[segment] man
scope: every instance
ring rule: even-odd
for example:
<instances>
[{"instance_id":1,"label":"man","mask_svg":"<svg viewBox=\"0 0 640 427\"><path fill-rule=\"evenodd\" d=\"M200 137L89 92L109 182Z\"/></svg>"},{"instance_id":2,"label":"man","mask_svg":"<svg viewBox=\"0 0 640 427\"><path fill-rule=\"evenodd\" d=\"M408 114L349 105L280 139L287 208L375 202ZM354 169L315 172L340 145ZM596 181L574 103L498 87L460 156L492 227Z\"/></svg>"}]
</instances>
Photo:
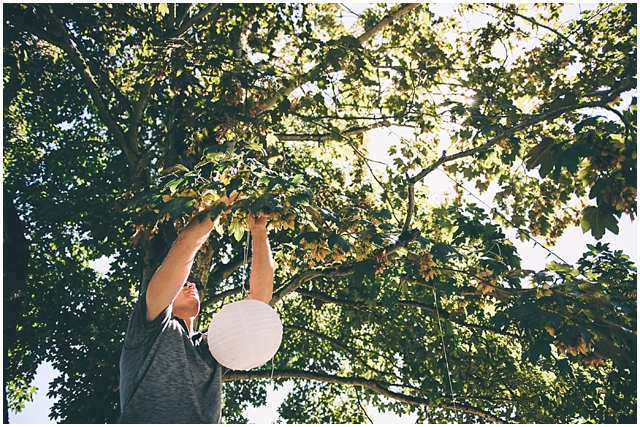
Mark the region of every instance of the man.
<instances>
[{"instance_id":1,"label":"man","mask_svg":"<svg viewBox=\"0 0 640 427\"><path fill-rule=\"evenodd\" d=\"M214 223L207 215L200 214L192 219L179 234L162 264L152 277L145 293L141 295L130 320L120 361L120 383L121 423L183 423L187 424L204 423L221 423L221 377L228 370L217 363L209 351L206 335L193 332L194 320L199 313L200 305L199 296L194 284L186 282L196 254L213 229ZM248 214L249 224L253 245L249 298L267 303L272 299L273 285L273 267L266 226L266 218ZM220 201L230 206L230 199L223 197Z\"/></svg>"}]
</instances>

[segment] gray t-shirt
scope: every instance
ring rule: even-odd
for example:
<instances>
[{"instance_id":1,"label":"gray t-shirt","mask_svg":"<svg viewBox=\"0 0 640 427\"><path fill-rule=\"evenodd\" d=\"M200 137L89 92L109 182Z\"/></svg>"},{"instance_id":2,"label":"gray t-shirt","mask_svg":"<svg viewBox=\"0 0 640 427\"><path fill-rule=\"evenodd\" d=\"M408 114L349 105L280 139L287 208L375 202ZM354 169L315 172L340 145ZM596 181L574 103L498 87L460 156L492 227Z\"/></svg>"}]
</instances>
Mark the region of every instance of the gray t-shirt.
<instances>
[{"instance_id":1,"label":"gray t-shirt","mask_svg":"<svg viewBox=\"0 0 640 427\"><path fill-rule=\"evenodd\" d=\"M146 295L142 294L134 309L126 334L120 361L120 393L121 417L118 423L143 423L152 424L183 423L187 424L206 423L221 423L221 377L227 370L214 359L209 350L205 335L198 333L190 337L185 324L182 320L172 317L172 304L168 307L152 322L146 322Z\"/></svg>"}]
</instances>

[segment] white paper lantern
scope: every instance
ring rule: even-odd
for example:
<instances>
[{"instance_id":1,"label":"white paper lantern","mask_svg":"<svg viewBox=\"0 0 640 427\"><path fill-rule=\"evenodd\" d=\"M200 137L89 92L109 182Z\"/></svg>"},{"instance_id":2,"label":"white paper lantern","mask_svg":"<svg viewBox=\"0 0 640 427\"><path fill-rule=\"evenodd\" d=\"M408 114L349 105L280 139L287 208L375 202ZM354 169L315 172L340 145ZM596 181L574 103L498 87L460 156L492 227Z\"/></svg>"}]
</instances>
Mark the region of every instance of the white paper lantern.
<instances>
[{"instance_id":1,"label":"white paper lantern","mask_svg":"<svg viewBox=\"0 0 640 427\"><path fill-rule=\"evenodd\" d=\"M256 300L242 300L226 305L217 313L213 317L208 330L208 344L211 353L220 364L228 368L236 370L249 370L261 366L270 360L276 353L281 343L283 331L282 324L276 312L266 303Z\"/></svg>"}]
</instances>

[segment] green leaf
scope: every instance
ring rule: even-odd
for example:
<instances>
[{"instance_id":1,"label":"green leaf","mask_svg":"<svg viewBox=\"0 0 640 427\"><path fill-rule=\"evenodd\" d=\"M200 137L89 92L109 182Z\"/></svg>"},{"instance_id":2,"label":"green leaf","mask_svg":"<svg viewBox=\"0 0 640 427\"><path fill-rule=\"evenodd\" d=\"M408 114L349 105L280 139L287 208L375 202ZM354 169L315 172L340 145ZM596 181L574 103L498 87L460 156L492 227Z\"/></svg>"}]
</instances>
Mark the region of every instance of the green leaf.
<instances>
[{"instance_id":1,"label":"green leaf","mask_svg":"<svg viewBox=\"0 0 640 427\"><path fill-rule=\"evenodd\" d=\"M178 218L184 214L191 211L191 209L195 202L194 198L186 197L176 197L171 199L165 203L160 207L160 214L168 213L173 218Z\"/></svg>"},{"instance_id":2,"label":"green leaf","mask_svg":"<svg viewBox=\"0 0 640 427\"><path fill-rule=\"evenodd\" d=\"M309 194L305 193L299 193L288 197L287 200L291 205L293 207L300 205L304 205L308 204L308 201L310 197Z\"/></svg>"},{"instance_id":3,"label":"green leaf","mask_svg":"<svg viewBox=\"0 0 640 427\"><path fill-rule=\"evenodd\" d=\"M266 193L255 200L251 205L249 209L251 213L258 213L261 209L269 211L276 211L280 210L280 206L279 206L275 194Z\"/></svg>"},{"instance_id":4,"label":"green leaf","mask_svg":"<svg viewBox=\"0 0 640 427\"><path fill-rule=\"evenodd\" d=\"M256 143L248 143L245 148L248 150L258 151L262 151L262 147L260 144Z\"/></svg>"},{"instance_id":5,"label":"green leaf","mask_svg":"<svg viewBox=\"0 0 640 427\"><path fill-rule=\"evenodd\" d=\"M228 207L225 203L221 202L219 202L209 210L205 212L203 212L203 214L208 213L209 216L211 220L215 221L221 213L227 209L228 209ZM201 220L204 218L200 218Z\"/></svg>"},{"instance_id":6,"label":"green leaf","mask_svg":"<svg viewBox=\"0 0 640 427\"><path fill-rule=\"evenodd\" d=\"M272 132L269 132L266 136L266 142L268 146L273 145L275 145L279 140L277 136Z\"/></svg>"},{"instance_id":7,"label":"green leaf","mask_svg":"<svg viewBox=\"0 0 640 427\"><path fill-rule=\"evenodd\" d=\"M498 330L503 330L509 325L510 321L507 315L503 312L499 312L494 315L491 319L491 324Z\"/></svg>"},{"instance_id":8,"label":"green leaf","mask_svg":"<svg viewBox=\"0 0 640 427\"><path fill-rule=\"evenodd\" d=\"M387 240L393 242L391 243L396 243L398 239L397 236L391 235L387 233L377 233L371 237L371 241L374 243L378 245L384 245Z\"/></svg>"},{"instance_id":9,"label":"green leaf","mask_svg":"<svg viewBox=\"0 0 640 427\"><path fill-rule=\"evenodd\" d=\"M563 167L567 169L567 171L574 174L577 170L579 162L579 158L577 150L574 149L574 147L570 147L570 148L561 152L558 157L555 165L554 170L553 178L556 182L558 181Z\"/></svg>"},{"instance_id":10,"label":"green leaf","mask_svg":"<svg viewBox=\"0 0 640 427\"><path fill-rule=\"evenodd\" d=\"M456 253L459 255L458 251L455 248L448 244L443 242L440 242L433 245L429 252L432 254L435 260L444 261L448 258L448 255L452 253Z\"/></svg>"},{"instance_id":11,"label":"green leaf","mask_svg":"<svg viewBox=\"0 0 640 427\"><path fill-rule=\"evenodd\" d=\"M597 126L599 121L600 116L594 116L596 117L591 117L584 120L580 122L574 126L574 131L577 135L584 127L589 126Z\"/></svg>"},{"instance_id":12,"label":"green leaf","mask_svg":"<svg viewBox=\"0 0 640 427\"><path fill-rule=\"evenodd\" d=\"M270 191L278 185L284 187L286 183L285 182L283 178L279 176L277 176L272 178L268 178L269 183L266 190Z\"/></svg>"},{"instance_id":13,"label":"green leaf","mask_svg":"<svg viewBox=\"0 0 640 427\"><path fill-rule=\"evenodd\" d=\"M333 126L330 131L331 137L331 138L337 141L341 141L343 138L340 128Z\"/></svg>"},{"instance_id":14,"label":"green leaf","mask_svg":"<svg viewBox=\"0 0 640 427\"><path fill-rule=\"evenodd\" d=\"M177 164L170 167L164 169L160 172L164 175L165 174L178 171L185 172L189 172L189 169L183 165L179 164Z\"/></svg>"},{"instance_id":15,"label":"green leaf","mask_svg":"<svg viewBox=\"0 0 640 427\"><path fill-rule=\"evenodd\" d=\"M610 187L612 184L615 185L614 179L607 177L603 177L596 180L594 184L591 188L589 192L589 199L596 199L598 205L611 191Z\"/></svg>"},{"instance_id":16,"label":"green leaf","mask_svg":"<svg viewBox=\"0 0 640 427\"><path fill-rule=\"evenodd\" d=\"M389 219L393 219L391 213L388 209L384 208L385 209L375 209L371 211L371 215L375 218L379 220Z\"/></svg>"},{"instance_id":17,"label":"green leaf","mask_svg":"<svg viewBox=\"0 0 640 427\"><path fill-rule=\"evenodd\" d=\"M232 192L238 190L244 181L240 178L233 178L225 188L225 195L230 196Z\"/></svg>"},{"instance_id":18,"label":"green leaf","mask_svg":"<svg viewBox=\"0 0 640 427\"><path fill-rule=\"evenodd\" d=\"M530 150L526 157L527 158L526 165L529 170L535 169L538 166L540 166L539 175L543 178L554 168L557 160L561 152L560 146L556 144L552 138L544 137L541 142Z\"/></svg>"},{"instance_id":19,"label":"green leaf","mask_svg":"<svg viewBox=\"0 0 640 427\"><path fill-rule=\"evenodd\" d=\"M318 240L322 240L323 236L324 235L320 232L304 232L306 233L302 233L295 238L294 241L295 244L300 244L303 239L305 242L310 243L314 242Z\"/></svg>"},{"instance_id":20,"label":"green leaf","mask_svg":"<svg viewBox=\"0 0 640 427\"><path fill-rule=\"evenodd\" d=\"M334 245L338 245L344 252L350 251L351 245L345 240L342 237L335 233L333 233L328 239L327 243L330 248L336 246Z\"/></svg>"},{"instance_id":21,"label":"green leaf","mask_svg":"<svg viewBox=\"0 0 640 427\"><path fill-rule=\"evenodd\" d=\"M341 48L331 48L327 53L325 58L330 65L337 71L341 68L340 64L340 60L345 56L346 52Z\"/></svg>"},{"instance_id":22,"label":"green leaf","mask_svg":"<svg viewBox=\"0 0 640 427\"><path fill-rule=\"evenodd\" d=\"M500 274L509 269L504 263L500 261L490 257L479 257L479 263L481 266L494 272L497 274Z\"/></svg>"},{"instance_id":23,"label":"green leaf","mask_svg":"<svg viewBox=\"0 0 640 427\"><path fill-rule=\"evenodd\" d=\"M354 275L353 275L356 286L362 285L365 277L369 279L371 282L375 282L375 260L364 260L354 264Z\"/></svg>"},{"instance_id":24,"label":"green leaf","mask_svg":"<svg viewBox=\"0 0 640 427\"><path fill-rule=\"evenodd\" d=\"M204 150L204 155L209 159L214 161L219 160L225 157L228 146L228 144L224 143L222 144L216 144L208 146Z\"/></svg>"},{"instance_id":25,"label":"green leaf","mask_svg":"<svg viewBox=\"0 0 640 427\"><path fill-rule=\"evenodd\" d=\"M570 364L568 359L559 359L556 361L556 365L561 375L566 378L570 377L572 375L573 371Z\"/></svg>"},{"instance_id":26,"label":"green leaf","mask_svg":"<svg viewBox=\"0 0 640 427\"><path fill-rule=\"evenodd\" d=\"M320 208L320 212L323 214L324 218L336 224L336 225L340 226L341 222L337 214L331 210L326 208Z\"/></svg>"},{"instance_id":27,"label":"green leaf","mask_svg":"<svg viewBox=\"0 0 640 427\"><path fill-rule=\"evenodd\" d=\"M237 220L233 220L229 225L229 231L238 242L242 240L245 234L245 229L244 224Z\"/></svg>"},{"instance_id":28,"label":"green leaf","mask_svg":"<svg viewBox=\"0 0 640 427\"><path fill-rule=\"evenodd\" d=\"M599 241L604 235L607 229L617 235L619 231L618 222L614 215L613 211L610 207L604 206L589 206L582 211L581 226L584 232L591 231L591 234Z\"/></svg>"},{"instance_id":29,"label":"green leaf","mask_svg":"<svg viewBox=\"0 0 640 427\"><path fill-rule=\"evenodd\" d=\"M181 177L182 178L177 178L170 181L165 185L165 188L168 188L171 194L172 195L176 193L177 191L186 181L185 179Z\"/></svg>"},{"instance_id":30,"label":"green leaf","mask_svg":"<svg viewBox=\"0 0 640 427\"><path fill-rule=\"evenodd\" d=\"M536 364L540 356L547 358L551 358L551 347L549 342L541 340L536 342L535 342L527 353L528 358L531 363Z\"/></svg>"},{"instance_id":31,"label":"green leaf","mask_svg":"<svg viewBox=\"0 0 640 427\"><path fill-rule=\"evenodd\" d=\"M388 231L397 230L398 228L396 225L388 223L382 223L377 227L383 230Z\"/></svg>"},{"instance_id":32,"label":"green leaf","mask_svg":"<svg viewBox=\"0 0 640 427\"><path fill-rule=\"evenodd\" d=\"M481 131L482 135L487 136L491 135L493 133L497 132L500 128L501 127L497 124L493 124L486 127L484 127Z\"/></svg>"}]
</instances>

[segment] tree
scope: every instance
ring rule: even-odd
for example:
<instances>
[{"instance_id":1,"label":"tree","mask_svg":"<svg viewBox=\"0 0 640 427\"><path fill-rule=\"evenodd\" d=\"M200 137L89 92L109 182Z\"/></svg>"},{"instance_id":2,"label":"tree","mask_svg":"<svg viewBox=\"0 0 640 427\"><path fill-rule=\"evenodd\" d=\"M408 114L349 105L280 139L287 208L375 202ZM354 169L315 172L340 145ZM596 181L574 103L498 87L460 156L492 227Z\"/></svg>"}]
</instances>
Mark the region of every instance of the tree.
<instances>
[{"instance_id":1,"label":"tree","mask_svg":"<svg viewBox=\"0 0 640 427\"><path fill-rule=\"evenodd\" d=\"M427 4L374 5L364 10L351 30L339 18L349 10L337 4L4 4L4 361L5 420L29 398L36 367L46 359L61 372L48 391L58 399L50 416L62 422L114 422L118 417L118 359L130 309L187 219L223 194L238 190L244 198L225 216L196 260L191 279L201 288L203 326L220 306L240 296L246 276L243 221L246 210L269 215L277 274L273 304L284 322L285 336L273 368L231 373L225 386L224 420L241 423L246 405L265 403L265 379L296 385L278 412L285 422L366 422L365 404L438 422L636 422L636 268L626 255L604 244L590 245L576 266L554 261L544 271L523 271L515 246L505 237L505 229L517 229L520 238L552 243L568 226L577 224L598 239L617 230L620 215L636 216L636 4L601 4L566 22L562 5L466 4L441 17ZM495 206L490 213L465 200L463 187L440 204L429 198L429 177L437 169L493 195ZM373 128L412 127L415 136L390 149L391 165L374 170L366 134ZM99 276L88 263L105 256L112 259L110 274ZM465 24L483 17L483 23L470 28Z\"/></svg>"}]
</instances>

